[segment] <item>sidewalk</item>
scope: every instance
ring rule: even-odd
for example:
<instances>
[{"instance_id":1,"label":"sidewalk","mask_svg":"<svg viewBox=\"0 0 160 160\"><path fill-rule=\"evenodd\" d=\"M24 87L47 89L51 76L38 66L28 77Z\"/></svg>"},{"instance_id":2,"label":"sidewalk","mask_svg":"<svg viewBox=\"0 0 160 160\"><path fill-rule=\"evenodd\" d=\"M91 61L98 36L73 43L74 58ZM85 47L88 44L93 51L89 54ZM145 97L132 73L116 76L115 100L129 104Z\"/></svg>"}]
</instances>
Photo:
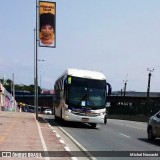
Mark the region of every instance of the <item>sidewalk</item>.
<instances>
[{"instance_id":1,"label":"sidewalk","mask_svg":"<svg viewBox=\"0 0 160 160\"><path fill-rule=\"evenodd\" d=\"M59 139L48 125L44 119L39 114L38 122L35 118L35 114L33 113L19 112L5 112L1 111L0 114L0 159L8 159L19 160L23 158L24 159L31 159L52 160L70 160L74 158L71 158L68 152L66 152L65 145L61 143ZM10 154L11 155L13 156L9 158ZM7 157L8 155L8 158L4 158Z\"/></svg>"}]
</instances>

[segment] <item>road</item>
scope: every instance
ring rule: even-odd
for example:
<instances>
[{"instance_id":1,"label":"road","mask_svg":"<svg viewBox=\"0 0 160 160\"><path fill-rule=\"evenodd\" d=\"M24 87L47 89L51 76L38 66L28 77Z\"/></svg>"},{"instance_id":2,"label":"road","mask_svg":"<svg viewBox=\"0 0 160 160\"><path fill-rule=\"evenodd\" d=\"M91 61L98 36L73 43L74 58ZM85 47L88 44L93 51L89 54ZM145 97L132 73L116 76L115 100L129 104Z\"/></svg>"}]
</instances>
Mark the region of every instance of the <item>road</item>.
<instances>
[{"instance_id":1,"label":"road","mask_svg":"<svg viewBox=\"0 0 160 160\"><path fill-rule=\"evenodd\" d=\"M147 126L147 123L143 122L137 122L121 120L114 120L109 119L107 125L101 124L100 123L96 129L91 129L90 125L70 122L64 123L63 121L57 120L55 121L57 125L68 133L73 139L84 147L87 151L128 151L136 153L136 151L160 151L160 139L158 139L154 142L149 142L147 139L147 134L146 130ZM112 157L96 157L97 160L105 159L108 160L126 160L130 158L126 157L113 157L117 154L113 152L111 155ZM132 159L137 159L139 160L143 158L141 157L132 157ZM151 157L146 157L145 156L145 160L150 160L151 158ZM154 157L152 157L153 160L157 160L160 158ZM95 152L91 152L92 156ZM50 122L53 123L55 122Z\"/></svg>"}]
</instances>

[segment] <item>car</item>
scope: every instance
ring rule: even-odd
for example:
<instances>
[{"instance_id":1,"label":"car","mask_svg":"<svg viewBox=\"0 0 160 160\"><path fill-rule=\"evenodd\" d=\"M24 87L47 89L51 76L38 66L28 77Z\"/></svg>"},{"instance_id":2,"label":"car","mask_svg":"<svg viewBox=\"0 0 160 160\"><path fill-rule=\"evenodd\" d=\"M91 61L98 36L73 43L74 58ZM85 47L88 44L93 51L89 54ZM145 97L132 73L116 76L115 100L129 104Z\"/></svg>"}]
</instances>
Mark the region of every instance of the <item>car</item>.
<instances>
[{"instance_id":1,"label":"car","mask_svg":"<svg viewBox=\"0 0 160 160\"><path fill-rule=\"evenodd\" d=\"M147 128L148 140L151 141L152 141L156 138L160 138L160 111L157 112L157 113L150 117L148 123Z\"/></svg>"},{"instance_id":2,"label":"car","mask_svg":"<svg viewBox=\"0 0 160 160\"><path fill-rule=\"evenodd\" d=\"M52 110L51 109L47 109L43 112L46 114L52 114Z\"/></svg>"}]
</instances>

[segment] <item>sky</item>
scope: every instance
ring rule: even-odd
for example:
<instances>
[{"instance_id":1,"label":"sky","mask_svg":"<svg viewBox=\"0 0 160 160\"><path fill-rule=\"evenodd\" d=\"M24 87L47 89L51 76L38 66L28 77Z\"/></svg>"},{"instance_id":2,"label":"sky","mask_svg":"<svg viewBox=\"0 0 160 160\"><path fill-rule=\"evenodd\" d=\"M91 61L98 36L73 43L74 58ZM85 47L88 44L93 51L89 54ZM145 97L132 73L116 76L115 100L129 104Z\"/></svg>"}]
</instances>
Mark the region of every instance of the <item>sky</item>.
<instances>
[{"instance_id":1,"label":"sky","mask_svg":"<svg viewBox=\"0 0 160 160\"><path fill-rule=\"evenodd\" d=\"M39 84L42 88L53 89L55 80L68 68L74 68L91 70L103 72L107 79L107 80L112 86L113 91L119 91L124 88L124 83L127 82L126 91L133 91L146 92L148 83L148 75L151 71L152 77L151 75L150 92L160 92L160 0L76 0L55 0L56 4L56 48L38 47L38 59L43 60L38 62L38 76ZM1 2L0 9L0 78L12 79L13 72L15 84L22 84L27 85L34 84L34 29L36 26L36 0L6 0Z\"/></svg>"}]
</instances>

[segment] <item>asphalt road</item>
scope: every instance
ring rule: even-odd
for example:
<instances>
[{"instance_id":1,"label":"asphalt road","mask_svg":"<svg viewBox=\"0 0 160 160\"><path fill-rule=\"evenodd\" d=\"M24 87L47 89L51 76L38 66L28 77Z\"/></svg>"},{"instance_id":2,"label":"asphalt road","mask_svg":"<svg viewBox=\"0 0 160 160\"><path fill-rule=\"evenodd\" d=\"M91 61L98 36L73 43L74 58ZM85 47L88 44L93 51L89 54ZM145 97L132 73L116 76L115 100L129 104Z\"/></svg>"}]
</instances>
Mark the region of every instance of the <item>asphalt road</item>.
<instances>
[{"instance_id":1,"label":"asphalt road","mask_svg":"<svg viewBox=\"0 0 160 160\"><path fill-rule=\"evenodd\" d=\"M96 156L97 150L98 152L103 151L113 151L110 155L114 157L107 157L108 156L100 157L96 157L96 159L101 160L99 159L114 160L121 160L136 159L140 160L141 159L149 160L151 159L156 160L160 159L156 157L116 157L114 156L118 153L114 152L115 151L127 151L137 153L137 151L160 151L160 139L158 139L154 142L149 142L147 139L147 134L146 130L147 126L147 123L141 122L137 122L121 120L113 120L109 119L107 125L101 124L98 125L96 129L92 129L89 125L85 124L76 123L70 122L64 122L59 120L55 120L55 123L66 132L77 142L82 146L88 151L95 151L95 152L91 152L92 155Z\"/></svg>"}]
</instances>

